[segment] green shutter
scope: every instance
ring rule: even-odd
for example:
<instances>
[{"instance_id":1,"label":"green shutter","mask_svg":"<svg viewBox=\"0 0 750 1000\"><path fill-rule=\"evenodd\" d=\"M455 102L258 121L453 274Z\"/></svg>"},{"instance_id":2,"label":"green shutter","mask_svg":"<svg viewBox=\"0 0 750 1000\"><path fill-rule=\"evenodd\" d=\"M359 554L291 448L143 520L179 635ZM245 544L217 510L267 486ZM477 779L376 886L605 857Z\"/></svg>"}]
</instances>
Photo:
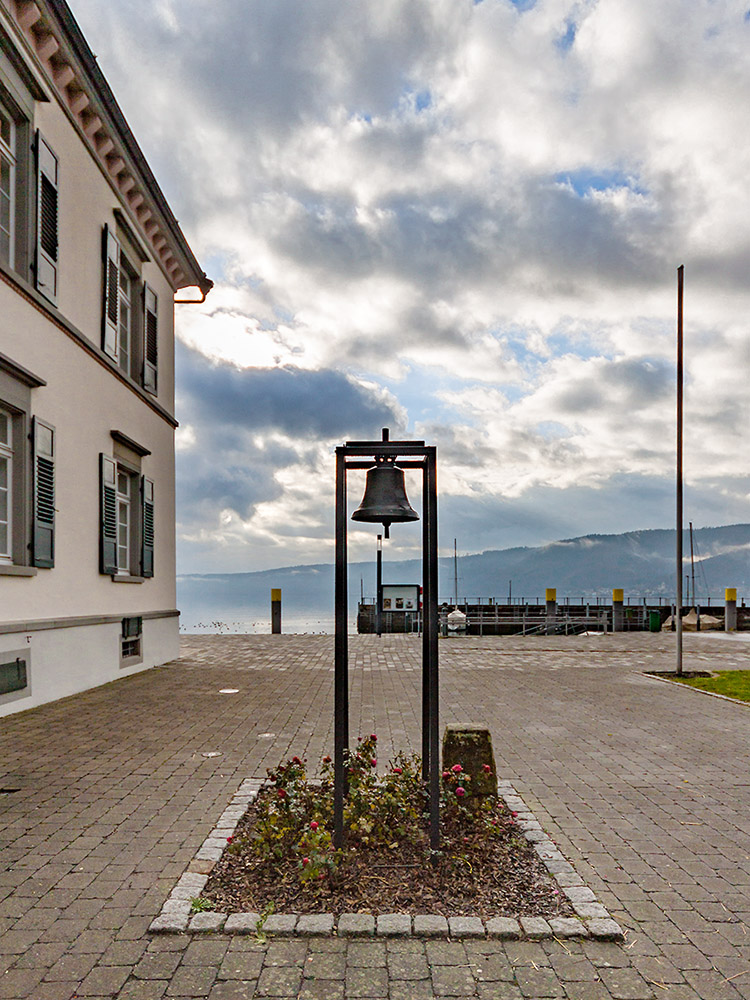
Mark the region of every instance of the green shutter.
<instances>
[{"instance_id":1,"label":"green shutter","mask_svg":"<svg viewBox=\"0 0 750 1000\"><path fill-rule=\"evenodd\" d=\"M102 328L102 348L113 360L117 361L118 353L119 307L119 283L120 245L117 239L109 227L105 224L103 232L102 244L103 264L103 305Z\"/></svg>"},{"instance_id":2,"label":"green shutter","mask_svg":"<svg viewBox=\"0 0 750 1000\"><path fill-rule=\"evenodd\" d=\"M143 385L145 389L154 394L157 392L158 343L158 300L155 292L148 285L144 285L144 350Z\"/></svg>"},{"instance_id":3,"label":"green shutter","mask_svg":"<svg viewBox=\"0 0 750 1000\"><path fill-rule=\"evenodd\" d=\"M116 463L108 456L100 454L100 573L111 575L117 573L117 506L116 483Z\"/></svg>"},{"instance_id":4,"label":"green shutter","mask_svg":"<svg viewBox=\"0 0 750 1000\"><path fill-rule=\"evenodd\" d=\"M32 564L37 567L50 568L54 566L55 498L55 431L52 426L34 417L32 428L33 456L33 511L32 534Z\"/></svg>"},{"instance_id":5,"label":"green shutter","mask_svg":"<svg viewBox=\"0 0 750 1000\"><path fill-rule=\"evenodd\" d=\"M58 225L59 208L58 203L59 182L57 157L37 130L36 139L37 192L37 232L35 262L35 277L37 290L53 303L57 304L59 254Z\"/></svg>"},{"instance_id":6,"label":"green shutter","mask_svg":"<svg viewBox=\"0 0 750 1000\"><path fill-rule=\"evenodd\" d=\"M142 577L153 577L154 573L154 483L142 475L141 480L141 504L142 544L141 573Z\"/></svg>"}]
</instances>

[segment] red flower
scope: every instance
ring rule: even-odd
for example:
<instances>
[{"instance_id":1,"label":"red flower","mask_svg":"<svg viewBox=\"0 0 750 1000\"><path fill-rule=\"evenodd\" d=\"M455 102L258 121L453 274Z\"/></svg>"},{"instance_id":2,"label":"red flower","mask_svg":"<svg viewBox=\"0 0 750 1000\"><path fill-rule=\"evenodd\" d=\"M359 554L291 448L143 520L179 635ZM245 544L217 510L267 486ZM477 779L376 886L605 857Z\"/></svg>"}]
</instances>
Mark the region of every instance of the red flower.
<instances>
[{"instance_id":1,"label":"red flower","mask_svg":"<svg viewBox=\"0 0 750 1000\"><path fill-rule=\"evenodd\" d=\"M490 765L484 763L483 767L483 771L486 773L490 773L491 769Z\"/></svg>"},{"instance_id":2,"label":"red flower","mask_svg":"<svg viewBox=\"0 0 750 1000\"><path fill-rule=\"evenodd\" d=\"M318 829L319 823L313 820L310 824L310 829L314 831Z\"/></svg>"},{"instance_id":3,"label":"red flower","mask_svg":"<svg viewBox=\"0 0 750 1000\"><path fill-rule=\"evenodd\" d=\"M375 734L371 734L370 739L374 742L378 741L377 740L377 735Z\"/></svg>"},{"instance_id":4,"label":"red flower","mask_svg":"<svg viewBox=\"0 0 750 1000\"><path fill-rule=\"evenodd\" d=\"M330 756L326 755L327 756L323 757L322 761L325 765L331 763L332 759Z\"/></svg>"},{"instance_id":5,"label":"red flower","mask_svg":"<svg viewBox=\"0 0 750 1000\"><path fill-rule=\"evenodd\" d=\"M449 778L450 776L450 772L448 771L443 771L442 773L442 777L444 780Z\"/></svg>"},{"instance_id":6,"label":"red flower","mask_svg":"<svg viewBox=\"0 0 750 1000\"><path fill-rule=\"evenodd\" d=\"M398 774L402 774L402 768L398 767L393 767L393 773Z\"/></svg>"},{"instance_id":7,"label":"red flower","mask_svg":"<svg viewBox=\"0 0 750 1000\"><path fill-rule=\"evenodd\" d=\"M228 836L226 839L227 844L228 843L232 843L233 842L233 838L232 836Z\"/></svg>"},{"instance_id":8,"label":"red flower","mask_svg":"<svg viewBox=\"0 0 750 1000\"><path fill-rule=\"evenodd\" d=\"M450 769L455 773L461 773L463 769L461 765L457 763L457 764L452 765L454 766Z\"/></svg>"},{"instance_id":9,"label":"red flower","mask_svg":"<svg viewBox=\"0 0 750 1000\"><path fill-rule=\"evenodd\" d=\"M294 756L292 759L292 762L296 764L301 764L301 761L299 757L298 756Z\"/></svg>"},{"instance_id":10,"label":"red flower","mask_svg":"<svg viewBox=\"0 0 750 1000\"><path fill-rule=\"evenodd\" d=\"M285 789L281 788L277 790L277 796L280 798L285 798L287 793Z\"/></svg>"},{"instance_id":11,"label":"red flower","mask_svg":"<svg viewBox=\"0 0 750 1000\"><path fill-rule=\"evenodd\" d=\"M376 758L372 758L370 763L372 767L376 767L377 763L377 759Z\"/></svg>"},{"instance_id":12,"label":"red flower","mask_svg":"<svg viewBox=\"0 0 750 1000\"><path fill-rule=\"evenodd\" d=\"M516 811L511 812L511 817L515 818L518 816L518 812Z\"/></svg>"},{"instance_id":13,"label":"red flower","mask_svg":"<svg viewBox=\"0 0 750 1000\"><path fill-rule=\"evenodd\" d=\"M465 789L460 786L456 788L455 793L458 797L463 797L466 793Z\"/></svg>"},{"instance_id":14,"label":"red flower","mask_svg":"<svg viewBox=\"0 0 750 1000\"><path fill-rule=\"evenodd\" d=\"M302 860L302 865L305 866L309 863L309 857L303 857Z\"/></svg>"}]
</instances>

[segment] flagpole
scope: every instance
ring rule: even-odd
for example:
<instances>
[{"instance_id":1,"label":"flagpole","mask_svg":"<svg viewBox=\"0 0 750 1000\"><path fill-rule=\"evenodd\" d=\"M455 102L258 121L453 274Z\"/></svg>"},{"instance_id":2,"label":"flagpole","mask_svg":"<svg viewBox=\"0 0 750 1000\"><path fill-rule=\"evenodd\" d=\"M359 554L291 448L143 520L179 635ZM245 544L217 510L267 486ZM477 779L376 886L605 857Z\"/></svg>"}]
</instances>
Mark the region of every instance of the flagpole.
<instances>
[{"instance_id":1,"label":"flagpole","mask_svg":"<svg viewBox=\"0 0 750 1000\"><path fill-rule=\"evenodd\" d=\"M677 587L676 602L676 622L677 654L676 671L678 677L682 675L683 644L682 613L683 592L682 587L683 545L683 383L684 379L683 358L683 301L684 265L680 265L677 270L678 282L677 319L677 444L676 467L676 583Z\"/></svg>"}]
</instances>

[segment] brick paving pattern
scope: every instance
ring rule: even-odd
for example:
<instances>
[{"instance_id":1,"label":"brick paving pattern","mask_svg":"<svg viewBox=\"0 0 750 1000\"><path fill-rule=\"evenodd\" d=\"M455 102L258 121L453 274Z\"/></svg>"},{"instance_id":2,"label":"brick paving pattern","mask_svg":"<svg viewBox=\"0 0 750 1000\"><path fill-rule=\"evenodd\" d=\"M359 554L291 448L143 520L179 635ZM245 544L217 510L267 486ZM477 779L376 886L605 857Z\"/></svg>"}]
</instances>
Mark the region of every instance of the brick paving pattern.
<instances>
[{"instance_id":1,"label":"brick paving pattern","mask_svg":"<svg viewBox=\"0 0 750 1000\"><path fill-rule=\"evenodd\" d=\"M315 761L332 749L332 636L186 636L181 661L0 722L0 1000L188 997L215 1000L371 998L385 1000L570 998L574 1000L719 1000L750 997L750 708L648 679L639 671L673 666L673 636L637 634L595 638L451 639L440 643L442 722L485 723L492 730L499 775L513 784L545 829L627 933L625 944L563 938L541 941L337 938L269 939L263 946L247 935L152 935L146 930L241 783L296 753ZM378 732L383 762L398 749L420 749L421 644L414 637L350 637L351 734ZM686 635L685 668L745 668L750 647L738 639Z\"/></svg>"}]
</instances>

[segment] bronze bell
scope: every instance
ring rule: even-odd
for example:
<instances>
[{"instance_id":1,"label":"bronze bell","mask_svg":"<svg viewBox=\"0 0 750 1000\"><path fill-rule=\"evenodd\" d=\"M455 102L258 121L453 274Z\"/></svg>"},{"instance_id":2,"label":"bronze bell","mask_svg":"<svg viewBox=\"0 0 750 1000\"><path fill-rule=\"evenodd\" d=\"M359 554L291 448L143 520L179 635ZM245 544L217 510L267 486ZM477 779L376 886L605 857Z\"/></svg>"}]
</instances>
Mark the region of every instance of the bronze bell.
<instances>
[{"instance_id":1,"label":"bronze bell","mask_svg":"<svg viewBox=\"0 0 750 1000\"><path fill-rule=\"evenodd\" d=\"M391 523L406 522L418 520L419 516L411 506L405 491L404 472L391 461L384 460L379 462L367 471L366 488L361 504L352 515L352 520L373 523L383 523L385 537L389 539L389 527Z\"/></svg>"}]
</instances>

